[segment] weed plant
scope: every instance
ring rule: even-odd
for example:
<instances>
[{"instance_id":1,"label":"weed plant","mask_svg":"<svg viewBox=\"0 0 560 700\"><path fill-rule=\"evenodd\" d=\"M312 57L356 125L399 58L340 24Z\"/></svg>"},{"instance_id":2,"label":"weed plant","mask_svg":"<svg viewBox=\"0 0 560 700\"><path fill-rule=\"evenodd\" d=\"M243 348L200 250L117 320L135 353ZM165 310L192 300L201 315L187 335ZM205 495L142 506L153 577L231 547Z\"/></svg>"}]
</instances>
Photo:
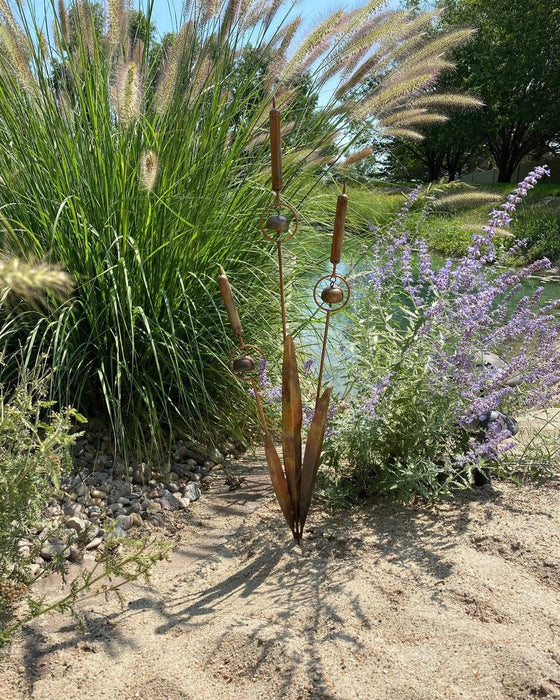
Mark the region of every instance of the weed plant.
<instances>
[{"instance_id":1,"label":"weed plant","mask_svg":"<svg viewBox=\"0 0 560 700\"><path fill-rule=\"evenodd\" d=\"M486 433L479 427L492 410L515 416L533 409L545 409L555 405L559 399L560 357L557 347L560 324L554 312L560 302L541 304L542 287L511 305L511 298L517 293L524 278L551 265L546 258L518 270L497 269L496 235L507 227L518 203L548 170L537 167L492 215L482 234L474 235L467 253L456 263L449 259L442 265L434 265L425 243L410 226L408 212L420 190L412 192L392 228L371 247L367 272L359 273L352 282L355 295L347 347L349 392L339 405L325 449L327 491L334 500L351 499L361 495L395 492L405 499L419 494L430 499L458 484L471 484L472 470L501 462L503 455L516 447L506 423L495 422ZM489 352L499 354L504 363L493 364L486 361Z\"/></svg>"}]
</instances>

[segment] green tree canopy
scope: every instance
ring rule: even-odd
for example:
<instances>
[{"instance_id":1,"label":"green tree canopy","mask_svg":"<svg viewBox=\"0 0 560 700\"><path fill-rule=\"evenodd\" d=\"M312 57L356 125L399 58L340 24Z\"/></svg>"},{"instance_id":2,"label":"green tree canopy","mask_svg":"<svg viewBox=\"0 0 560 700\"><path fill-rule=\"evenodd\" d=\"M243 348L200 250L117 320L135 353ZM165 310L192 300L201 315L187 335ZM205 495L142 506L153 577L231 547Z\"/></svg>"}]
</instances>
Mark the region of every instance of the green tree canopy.
<instances>
[{"instance_id":1,"label":"green tree canopy","mask_svg":"<svg viewBox=\"0 0 560 700\"><path fill-rule=\"evenodd\" d=\"M454 56L457 66L456 78L464 90L479 97L484 103L484 107L472 116L473 126L479 131L499 170L499 181L508 183L522 158L532 152L546 149L547 145L560 138L560 5L556 0L442 0L440 4L446 9L442 20L447 26L468 25L478 30L470 44L455 49Z\"/></svg>"}]
</instances>

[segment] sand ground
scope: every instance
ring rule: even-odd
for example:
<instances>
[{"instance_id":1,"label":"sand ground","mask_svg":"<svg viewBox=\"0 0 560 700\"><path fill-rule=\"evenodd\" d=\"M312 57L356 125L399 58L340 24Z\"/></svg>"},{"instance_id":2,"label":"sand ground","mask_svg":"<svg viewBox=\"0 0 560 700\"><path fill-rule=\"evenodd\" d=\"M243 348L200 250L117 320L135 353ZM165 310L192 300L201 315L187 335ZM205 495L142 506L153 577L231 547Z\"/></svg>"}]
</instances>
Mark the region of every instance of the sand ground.
<instances>
[{"instance_id":1,"label":"sand ground","mask_svg":"<svg viewBox=\"0 0 560 700\"><path fill-rule=\"evenodd\" d=\"M287 698L363 698L400 700L452 698L560 698L560 482L552 481L520 488L511 483L496 482L493 489L461 494L454 501L431 508L424 505L406 507L382 498L350 512L331 515L312 510L303 547L296 547L273 498L264 465L249 459L236 468L247 479L234 491L220 474L211 491L195 504L173 536L177 542L169 561L157 565L149 585L129 584L124 590L124 608L115 600L96 599L84 608L87 623L85 635L65 616L45 617L27 628L0 657L0 699L7 700L138 699L142 700ZM52 577L41 584L46 595L61 593L61 581Z\"/></svg>"}]
</instances>

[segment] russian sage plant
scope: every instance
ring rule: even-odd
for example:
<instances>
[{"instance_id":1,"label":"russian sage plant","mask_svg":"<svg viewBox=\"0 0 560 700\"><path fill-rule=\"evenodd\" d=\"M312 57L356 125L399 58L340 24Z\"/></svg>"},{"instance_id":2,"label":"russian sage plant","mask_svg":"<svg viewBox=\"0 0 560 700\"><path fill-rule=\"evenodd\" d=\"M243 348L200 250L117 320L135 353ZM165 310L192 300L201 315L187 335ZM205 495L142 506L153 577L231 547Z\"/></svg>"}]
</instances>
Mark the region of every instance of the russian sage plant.
<instances>
[{"instance_id":1,"label":"russian sage plant","mask_svg":"<svg viewBox=\"0 0 560 700\"><path fill-rule=\"evenodd\" d=\"M424 241L417 237L408 212L420 191L412 191L398 217L385 236L377 238L370 250L367 268L354 276L355 301L348 333L348 360L352 382L345 400L340 403L325 449L326 477L346 496L397 491L406 498L418 493L430 498L457 483L471 483L473 469L495 464L516 446L506 420L487 423L492 410L514 417L532 409L553 406L559 397L560 363L557 340L560 324L554 313L560 302L542 303L542 286L524 294L523 281L551 264L546 258L521 269L502 269L493 241L498 231L509 224L518 204L541 177L550 173L545 167L537 167L507 198L506 202L491 212L489 221L460 260L435 264Z\"/></svg>"}]
</instances>

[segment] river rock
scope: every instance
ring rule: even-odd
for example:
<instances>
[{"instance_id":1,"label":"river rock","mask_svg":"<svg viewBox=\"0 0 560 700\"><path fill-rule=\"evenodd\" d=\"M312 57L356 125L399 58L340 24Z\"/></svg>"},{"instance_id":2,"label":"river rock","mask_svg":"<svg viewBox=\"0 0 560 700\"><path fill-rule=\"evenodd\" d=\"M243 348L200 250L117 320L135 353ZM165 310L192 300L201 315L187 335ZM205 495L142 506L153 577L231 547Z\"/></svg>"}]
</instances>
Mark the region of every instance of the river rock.
<instances>
[{"instance_id":1,"label":"river rock","mask_svg":"<svg viewBox=\"0 0 560 700\"><path fill-rule=\"evenodd\" d=\"M154 502L150 502L146 509L149 514L159 513L162 509L162 505L160 503Z\"/></svg>"},{"instance_id":2,"label":"river rock","mask_svg":"<svg viewBox=\"0 0 560 700\"><path fill-rule=\"evenodd\" d=\"M78 515L83 512L83 508L82 504L77 503L73 502L65 502L62 507L62 510L65 515L73 517Z\"/></svg>"},{"instance_id":3,"label":"river rock","mask_svg":"<svg viewBox=\"0 0 560 700\"><path fill-rule=\"evenodd\" d=\"M119 527L126 531L127 530L131 528L133 523L132 520L131 516L127 515L119 515L117 518L117 527Z\"/></svg>"},{"instance_id":4,"label":"river rock","mask_svg":"<svg viewBox=\"0 0 560 700\"><path fill-rule=\"evenodd\" d=\"M201 490L199 484L195 482L191 482L186 485L183 491L183 497L189 499L189 501L195 501L199 499L201 495Z\"/></svg>"},{"instance_id":5,"label":"river rock","mask_svg":"<svg viewBox=\"0 0 560 700\"><path fill-rule=\"evenodd\" d=\"M60 543L46 542L41 548L40 553L41 557L46 561L50 561L56 556L61 554L64 559L68 559L70 555L70 548L65 544Z\"/></svg>"},{"instance_id":6,"label":"river rock","mask_svg":"<svg viewBox=\"0 0 560 700\"><path fill-rule=\"evenodd\" d=\"M152 471L150 466L146 463L141 463L136 465L133 469L132 479L135 484L143 485L149 483L152 477Z\"/></svg>"},{"instance_id":7,"label":"river rock","mask_svg":"<svg viewBox=\"0 0 560 700\"><path fill-rule=\"evenodd\" d=\"M92 550L98 548L101 544L103 540L103 538L99 536L89 542L86 546L86 550Z\"/></svg>"},{"instance_id":8,"label":"river rock","mask_svg":"<svg viewBox=\"0 0 560 700\"><path fill-rule=\"evenodd\" d=\"M223 463L224 459L223 455L217 448L213 448L210 452L209 457L209 459L215 463L219 464Z\"/></svg>"},{"instance_id":9,"label":"river rock","mask_svg":"<svg viewBox=\"0 0 560 700\"><path fill-rule=\"evenodd\" d=\"M65 523L65 527L68 529L73 530L78 533L81 533L85 531L89 524L88 522L78 517L74 516L69 518Z\"/></svg>"}]
</instances>

